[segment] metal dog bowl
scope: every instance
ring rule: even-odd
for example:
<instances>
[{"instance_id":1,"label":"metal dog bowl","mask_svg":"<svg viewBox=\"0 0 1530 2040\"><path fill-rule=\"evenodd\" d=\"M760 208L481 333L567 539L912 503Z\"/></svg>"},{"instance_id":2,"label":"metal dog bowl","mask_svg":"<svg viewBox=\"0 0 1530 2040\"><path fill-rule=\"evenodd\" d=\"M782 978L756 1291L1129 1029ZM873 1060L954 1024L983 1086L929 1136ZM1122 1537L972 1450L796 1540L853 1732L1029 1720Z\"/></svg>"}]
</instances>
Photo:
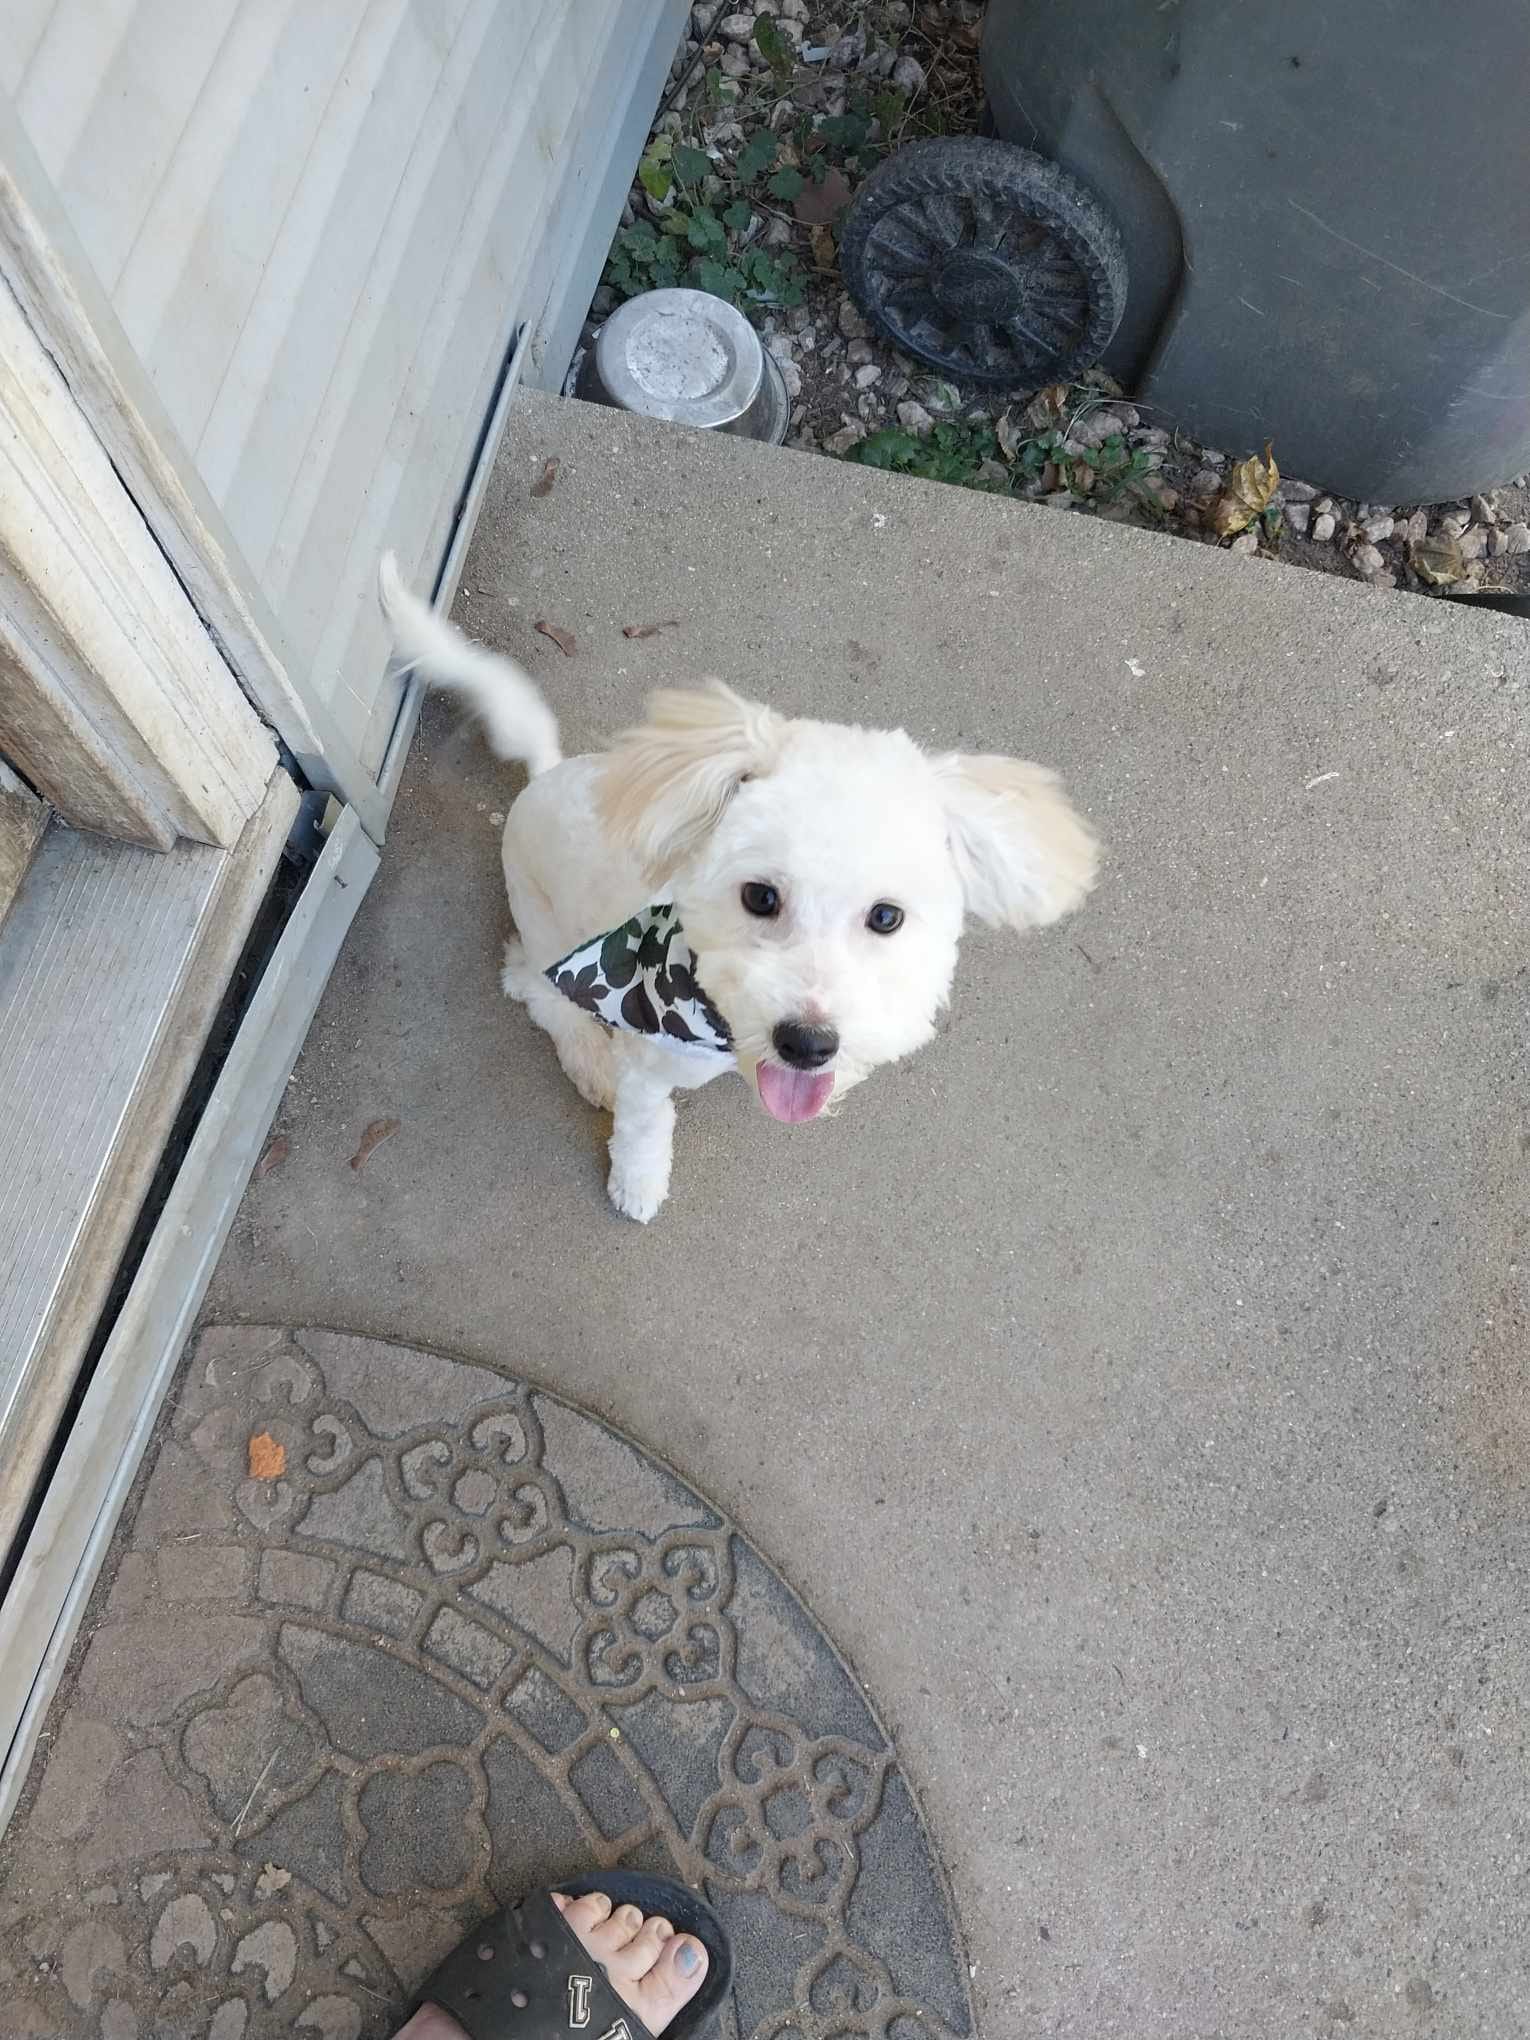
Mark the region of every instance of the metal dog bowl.
<instances>
[{"instance_id":1,"label":"metal dog bowl","mask_svg":"<svg viewBox=\"0 0 1530 2040\"><path fill-rule=\"evenodd\" d=\"M667 288L641 294L619 307L600 329L579 373L577 393L584 398L661 419L778 444L784 440L790 421L790 400L781 371L743 315L727 302L697 289Z\"/></svg>"}]
</instances>

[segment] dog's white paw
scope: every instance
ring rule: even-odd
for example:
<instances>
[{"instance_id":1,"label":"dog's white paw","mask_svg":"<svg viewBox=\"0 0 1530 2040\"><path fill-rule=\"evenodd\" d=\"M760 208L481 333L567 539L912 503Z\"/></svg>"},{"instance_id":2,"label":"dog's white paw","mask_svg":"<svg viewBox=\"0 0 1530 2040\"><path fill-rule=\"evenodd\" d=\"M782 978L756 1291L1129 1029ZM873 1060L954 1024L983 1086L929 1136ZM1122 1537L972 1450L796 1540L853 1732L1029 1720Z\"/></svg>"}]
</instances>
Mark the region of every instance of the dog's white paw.
<instances>
[{"instance_id":1,"label":"dog's white paw","mask_svg":"<svg viewBox=\"0 0 1530 2040\"><path fill-rule=\"evenodd\" d=\"M667 1197L669 1185L669 1173L617 1165L612 1167L608 1179L608 1194L611 1202L618 1213L641 1224L648 1224L657 1214Z\"/></svg>"},{"instance_id":2,"label":"dog's white paw","mask_svg":"<svg viewBox=\"0 0 1530 2040\"><path fill-rule=\"evenodd\" d=\"M500 980L503 993L508 999L525 1003L536 988L536 976L527 962L524 947L518 938L506 941Z\"/></svg>"}]
</instances>

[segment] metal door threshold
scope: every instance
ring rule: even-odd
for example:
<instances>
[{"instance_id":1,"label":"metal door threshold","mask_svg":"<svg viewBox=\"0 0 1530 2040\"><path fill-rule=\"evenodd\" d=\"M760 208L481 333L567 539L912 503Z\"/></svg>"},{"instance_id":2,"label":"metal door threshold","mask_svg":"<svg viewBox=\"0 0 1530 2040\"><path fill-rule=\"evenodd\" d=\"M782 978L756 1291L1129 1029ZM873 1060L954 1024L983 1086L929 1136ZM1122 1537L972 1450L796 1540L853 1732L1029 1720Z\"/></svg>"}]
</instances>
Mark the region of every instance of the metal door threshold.
<instances>
[{"instance_id":1,"label":"metal door threshold","mask_svg":"<svg viewBox=\"0 0 1530 2040\"><path fill-rule=\"evenodd\" d=\"M186 842L160 854L51 824L39 845L0 933L0 1317L0 1557L8 1550L23 1520L197 1058L275 869L298 805L295 785L281 772L231 852Z\"/></svg>"},{"instance_id":2,"label":"metal door threshold","mask_svg":"<svg viewBox=\"0 0 1530 2040\"><path fill-rule=\"evenodd\" d=\"M241 1012L165 1196L117 1304L61 1444L0 1604L0 1833L27 1783L43 1720L63 1673L94 1584L233 1218L345 935L378 867L379 856L353 809L340 808ZM237 951L221 967L208 960L205 992L215 1006L231 975ZM273 830L273 853L279 852L285 828Z\"/></svg>"}]
</instances>

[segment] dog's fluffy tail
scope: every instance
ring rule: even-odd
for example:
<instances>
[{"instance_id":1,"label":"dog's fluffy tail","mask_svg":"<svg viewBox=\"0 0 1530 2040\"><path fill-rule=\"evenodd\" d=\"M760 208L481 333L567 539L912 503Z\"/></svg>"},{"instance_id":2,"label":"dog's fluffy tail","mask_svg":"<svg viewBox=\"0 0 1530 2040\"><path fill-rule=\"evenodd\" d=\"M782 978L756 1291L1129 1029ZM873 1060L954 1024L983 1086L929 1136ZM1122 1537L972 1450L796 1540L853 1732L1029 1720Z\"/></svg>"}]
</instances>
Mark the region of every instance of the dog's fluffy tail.
<instances>
[{"instance_id":1,"label":"dog's fluffy tail","mask_svg":"<svg viewBox=\"0 0 1530 2040\"><path fill-rule=\"evenodd\" d=\"M417 670L429 684L460 695L482 721L491 748L501 757L523 763L532 778L558 764L562 757L557 720L530 678L512 661L475 644L405 587L391 551L380 562L378 584L381 604L392 631L396 654L408 670Z\"/></svg>"}]
</instances>

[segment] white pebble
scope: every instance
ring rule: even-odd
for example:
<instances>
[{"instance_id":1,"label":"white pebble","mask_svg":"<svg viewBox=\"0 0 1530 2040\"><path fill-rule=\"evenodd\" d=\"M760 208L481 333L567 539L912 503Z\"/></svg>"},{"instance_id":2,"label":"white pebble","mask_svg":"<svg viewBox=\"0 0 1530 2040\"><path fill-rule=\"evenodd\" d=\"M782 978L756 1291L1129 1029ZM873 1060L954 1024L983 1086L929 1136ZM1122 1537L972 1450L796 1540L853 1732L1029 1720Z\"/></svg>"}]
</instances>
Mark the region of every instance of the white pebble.
<instances>
[{"instance_id":1,"label":"white pebble","mask_svg":"<svg viewBox=\"0 0 1530 2040\"><path fill-rule=\"evenodd\" d=\"M1393 535L1394 521L1390 515L1376 515L1367 520L1363 527L1367 539L1373 544L1378 544Z\"/></svg>"},{"instance_id":2,"label":"white pebble","mask_svg":"<svg viewBox=\"0 0 1530 2040\"><path fill-rule=\"evenodd\" d=\"M1505 550L1508 555L1521 555L1530 553L1530 524L1517 522L1507 527Z\"/></svg>"},{"instance_id":3,"label":"white pebble","mask_svg":"<svg viewBox=\"0 0 1530 2040\"><path fill-rule=\"evenodd\" d=\"M873 363L866 363L856 369L854 380L858 388L868 389L881 380L883 372L881 368Z\"/></svg>"},{"instance_id":4,"label":"white pebble","mask_svg":"<svg viewBox=\"0 0 1530 2040\"><path fill-rule=\"evenodd\" d=\"M1249 531L1241 534L1232 541L1229 550L1238 555L1248 557L1257 556L1259 549L1259 541L1256 533Z\"/></svg>"},{"instance_id":5,"label":"white pebble","mask_svg":"<svg viewBox=\"0 0 1530 2040\"><path fill-rule=\"evenodd\" d=\"M897 415L900 423L907 431L921 436L929 433L933 427L933 417L923 405L912 399L898 404Z\"/></svg>"},{"instance_id":6,"label":"white pebble","mask_svg":"<svg viewBox=\"0 0 1530 2040\"><path fill-rule=\"evenodd\" d=\"M1489 541L1488 529L1481 525L1474 525L1459 535L1459 543L1462 557L1467 560L1480 559L1486 555Z\"/></svg>"},{"instance_id":7,"label":"white pebble","mask_svg":"<svg viewBox=\"0 0 1530 2040\"><path fill-rule=\"evenodd\" d=\"M1385 558L1373 544L1363 543L1355 547L1351 556L1354 564L1361 573L1370 578L1386 570Z\"/></svg>"},{"instance_id":8,"label":"white pebble","mask_svg":"<svg viewBox=\"0 0 1530 2040\"><path fill-rule=\"evenodd\" d=\"M1337 520L1330 510L1319 514L1313 521L1310 531L1311 538L1317 543L1327 543L1333 540L1337 527Z\"/></svg>"}]
</instances>

